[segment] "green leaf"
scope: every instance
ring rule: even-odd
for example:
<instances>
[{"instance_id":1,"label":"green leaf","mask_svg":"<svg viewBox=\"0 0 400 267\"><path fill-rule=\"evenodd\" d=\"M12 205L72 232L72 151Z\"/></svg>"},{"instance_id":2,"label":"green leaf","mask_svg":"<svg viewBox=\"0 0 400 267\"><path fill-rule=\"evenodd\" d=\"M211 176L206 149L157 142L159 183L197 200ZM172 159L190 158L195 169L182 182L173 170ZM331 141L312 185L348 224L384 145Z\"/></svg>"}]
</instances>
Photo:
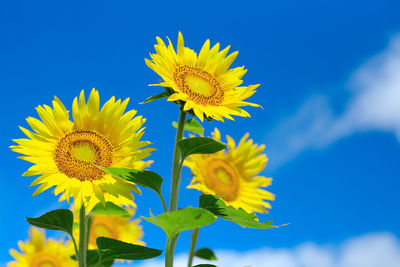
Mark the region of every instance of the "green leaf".
<instances>
[{"instance_id":1,"label":"green leaf","mask_svg":"<svg viewBox=\"0 0 400 267\"><path fill-rule=\"evenodd\" d=\"M200 123L197 120L193 119L187 119L184 126L184 130L192 132L198 134L203 134L204 130L204 129ZM178 128L178 123L176 122L174 122L172 123L173 127Z\"/></svg>"},{"instance_id":2,"label":"green leaf","mask_svg":"<svg viewBox=\"0 0 400 267\"><path fill-rule=\"evenodd\" d=\"M202 249L198 249L195 253L195 256L203 259L210 260L217 260L217 258L212 250L208 248L200 248Z\"/></svg>"},{"instance_id":3,"label":"green leaf","mask_svg":"<svg viewBox=\"0 0 400 267\"><path fill-rule=\"evenodd\" d=\"M164 213L160 215L156 216L148 217L141 217L151 223L155 224L163 229L167 235L168 239L172 238L179 233L183 231L188 230L199 228L213 223L216 219L214 215L205 209L188 207L188 208L183 209L171 212Z\"/></svg>"},{"instance_id":4,"label":"green leaf","mask_svg":"<svg viewBox=\"0 0 400 267\"><path fill-rule=\"evenodd\" d=\"M49 212L37 218L32 218L26 217L27 221L32 225L37 227L46 229L51 230L60 230L72 235L73 219L73 214L71 210L65 209L58 209Z\"/></svg>"},{"instance_id":5,"label":"green leaf","mask_svg":"<svg viewBox=\"0 0 400 267\"><path fill-rule=\"evenodd\" d=\"M231 206L227 206L224 201L215 196L211 195L200 195L200 201L199 205L200 207L209 211L215 215L224 219L231 221L244 227L262 229L277 228L278 226L272 225L272 221L266 221L262 223L259 222L257 217L255 213L248 213L241 208L237 209Z\"/></svg>"},{"instance_id":6,"label":"green leaf","mask_svg":"<svg viewBox=\"0 0 400 267\"><path fill-rule=\"evenodd\" d=\"M162 177L156 173L151 171L145 170L138 170L126 168L108 168L99 166L97 167L113 176L129 181L147 188L153 189L155 191L160 195L161 193L161 185L163 181Z\"/></svg>"},{"instance_id":7,"label":"green leaf","mask_svg":"<svg viewBox=\"0 0 400 267\"><path fill-rule=\"evenodd\" d=\"M194 267L218 267L216 265L210 264L200 264L193 266Z\"/></svg>"},{"instance_id":8,"label":"green leaf","mask_svg":"<svg viewBox=\"0 0 400 267\"><path fill-rule=\"evenodd\" d=\"M194 137L190 138L184 139L178 142L177 144L181 152L182 158L183 159L192 154L211 154L219 151L226 148L227 146L226 144L209 137Z\"/></svg>"},{"instance_id":9,"label":"green leaf","mask_svg":"<svg viewBox=\"0 0 400 267\"><path fill-rule=\"evenodd\" d=\"M173 91L171 89L167 88L165 88L166 90L159 94L155 95L153 95L149 97L145 100L142 102L140 103L143 104L148 103L159 99L166 98L173 94Z\"/></svg>"},{"instance_id":10,"label":"green leaf","mask_svg":"<svg viewBox=\"0 0 400 267\"><path fill-rule=\"evenodd\" d=\"M153 258L162 254L162 250L154 249L132 244L109 238L103 237L97 237L96 242L101 254L101 258L102 262L107 262L111 260L117 259L132 260L143 260Z\"/></svg>"},{"instance_id":11,"label":"green leaf","mask_svg":"<svg viewBox=\"0 0 400 267\"><path fill-rule=\"evenodd\" d=\"M105 205L105 206L101 203L96 204L95 206L90 213L92 215L100 215L98 214L107 215L118 215L128 217L130 216L129 212L123 208L114 204L115 203L110 202L106 202Z\"/></svg>"}]
</instances>

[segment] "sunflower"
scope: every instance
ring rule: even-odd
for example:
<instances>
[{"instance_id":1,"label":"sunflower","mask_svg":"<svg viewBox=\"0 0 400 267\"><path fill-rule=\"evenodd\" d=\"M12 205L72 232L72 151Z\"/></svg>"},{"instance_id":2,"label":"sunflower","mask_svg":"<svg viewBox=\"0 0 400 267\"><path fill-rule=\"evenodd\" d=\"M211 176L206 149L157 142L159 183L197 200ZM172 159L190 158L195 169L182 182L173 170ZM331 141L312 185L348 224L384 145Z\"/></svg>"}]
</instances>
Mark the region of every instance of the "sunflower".
<instances>
[{"instance_id":1,"label":"sunflower","mask_svg":"<svg viewBox=\"0 0 400 267\"><path fill-rule=\"evenodd\" d=\"M64 240L56 241L50 238L46 240L44 232L32 227L29 229L29 240L25 242L19 241L18 245L21 251L21 253L11 248L10 253L15 260L7 264L7 267L42 267L46 266L53 267L66 267L77 266L77 262L70 258L75 252L72 243L69 241L64 243Z\"/></svg>"},{"instance_id":2,"label":"sunflower","mask_svg":"<svg viewBox=\"0 0 400 267\"><path fill-rule=\"evenodd\" d=\"M132 220L128 217L125 217L117 215L95 215L94 214L90 230L89 245L90 249L97 249L96 241L97 237L102 237L100 236L116 239L125 242L140 245L146 245L141 239L143 238L143 234L142 227L139 225L140 219L136 219ZM134 210L130 210L130 214L134 215Z\"/></svg>"},{"instance_id":3,"label":"sunflower","mask_svg":"<svg viewBox=\"0 0 400 267\"><path fill-rule=\"evenodd\" d=\"M141 240L143 236L142 226L139 225L141 219L135 219L133 220L128 217L125 217L117 215L93 215L92 220L88 244L89 249L97 249L97 245L96 241L98 237L106 237L116 239L124 242L143 246L147 244ZM128 212L133 216L136 210L132 208L127 208ZM79 236L76 229L74 235ZM120 262L124 262L124 260L116 260ZM126 261L129 263L130 261Z\"/></svg>"},{"instance_id":4,"label":"sunflower","mask_svg":"<svg viewBox=\"0 0 400 267\"><path fill-rule=\"evenodd\" d=\"M26 119L33 131L20 127L28 138L12 140L18 144L10 147L12 150L25 156L18 157L34 164L22 176L40 175L32 182L31 186L40 185L32 195L38 194L54 186L54 194L58 195L62 193L67 201L72 197L76 205L79 209L83 203L105 201L104 193L119 197L132 198L131 190L135 191L139 190L131 183L107 174L95 166L114 167L125 167L135 168L143 165L142 159L150 155L152 148L143 148L151 143L140 140L144 132L142 126L146 120L140 116L135 116L137 111L131 110L124 113L129 99L116 101L113 96L100 110L100 100L98 91L93 89L86 103L83 89L80 96L74 99L72 107L73 122L69 118L69 112L56 96L53 102L53 107L45 105L37 107L37 111L41 120L30 117Z\"/></svg>"},{"instance_id":5,"label":"sunflower","mask_svg":"<svg viewBox=\"0 0 400 267\"><path fill-rule=\"evenodd\" d=\"M124 199L117 199L111 198L108 200L113 200L113 203L121 207L124 207L128 212L130 216L110 215L91 215L91 221L89 241L89 249L97 249L96 239L101 236L116 239L124 242L141 245L146 245L141 239L144 235L141 226L139 225L140 219L131 220L135 214L136 209L136 205L133 201L128 202ZM75 225L78 225L78 218L79 210L72 206L72 210L75 215L74 218ZM76 226L73 233L77 241L79 241L79 230Z\"/></svg>"},{"instance_id":6,"label":"sunflower","mask_svg":"<svg viewBox=\"0 0 400 267\"><path fill-rule=\"evenodd\" d=\"M242 84L242 78L247 71L244 66L230 69L229 68L235 59L238 53L237 51L227 56L230 46L229 46L219 52L219 42L210 49L210 41L206 40L198 56L193 50L184 46L183 35L179 32L176 53L170 39L168 47L161 38L156 37L158 44L155 45L156 54L150 54L151 60L145 59L146 65L162 77L163 81L157 85L173 89L173 94L168 97L168 101L175 101L183 104L183 111L193 111L196 116L201 120L205 117L223 121L224 118L233 119L231 115L246 117L250 117L249 113L238 107L245 106L261 107L259 105L243 101L255 93L255 89L260 85L238 86Z\"/></svg>"},{"instance_id":7,"label":"sunflower","mask_svg":"<svg viewBox=\"0 0 400 267\"><path fill-rule=\"evenodd\" d=\"M246 133L237 146L232 138L227 135L228 151L222 151L213 154L195 155L191 155L183 164L191 169L193 176L191 183L188 187L199 190L206 194L210 194L220 196L225 203L236 208L242 208L248 212L254 212L268 213L267 208L271 208L270 204L263 200L274 200L275 195L259 187L268 187L273 179L258 175L266 166L268 159L266 155L262 153L266 146L254 144L252 139L248 139L250 134ZM217 141L221 139L219 129L215 129L213 136Z\"/></svg>"}]
</instances>

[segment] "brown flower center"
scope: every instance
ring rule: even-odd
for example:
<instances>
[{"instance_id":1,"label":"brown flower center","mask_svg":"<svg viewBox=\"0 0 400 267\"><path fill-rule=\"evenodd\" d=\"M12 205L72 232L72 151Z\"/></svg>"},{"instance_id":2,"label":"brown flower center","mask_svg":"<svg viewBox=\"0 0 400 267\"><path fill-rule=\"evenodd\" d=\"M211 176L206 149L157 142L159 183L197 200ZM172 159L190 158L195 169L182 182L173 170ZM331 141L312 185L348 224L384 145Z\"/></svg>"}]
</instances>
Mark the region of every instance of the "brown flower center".
<instances>
[{"instance_id":1,"label":"brown flower center","mask_svg":"<svg viewBox=\"0 0 400 267\"><path fill-rule=\"evenodd\" d=\"M82 181L90 180L96 180L101 179L105 172L97 168L95 165L106 167L111 166L113 149L111 143L101 135L93 131L75 131L65 135L59 142L56 148L54 158L59 171L71 178L76 178Z\"/></svg>"},{"instance_id":2,"label":"brown flower center","mask_svg":"<svg viewBox=\"0 0 400 267\"><path fill-rule=\"evenodd\" d=\"M40 251L42 252L37 252L35 256L29 266L36 267L61 267L61 263L60 263L57 255L49 255L51 254L44 252L46 251Z\"/></svg>"},{"instance_id":3,"label":"brown flower center","mask_svg":"<svg viewBox=\"0 0 400 267\"><path fill-rule=\"evenodd\" d=\"M224 92L221 86L217 80L209 73L197 67L189 66L184 65L177 67L173 75L174 80L180 90L188 95L189 99L198 104L206 106L209 105L214 106L218 106L223 102L224 98Z\"/></svg>"},{"instance_id":4,"label":"brown flower center","mask_svg":"<svg viewBox=\"0 0 400 267\"><path fill-rule=\"evenodd\" d=\"M207 175L205 175L205 185L209 188L213 190L216 194L222 198L227 201L233 201L237 199L239 190L239 176L235 167L228 162L224 160L220 159L211 159L207 164Z\"/></svg>"}]
</instances>

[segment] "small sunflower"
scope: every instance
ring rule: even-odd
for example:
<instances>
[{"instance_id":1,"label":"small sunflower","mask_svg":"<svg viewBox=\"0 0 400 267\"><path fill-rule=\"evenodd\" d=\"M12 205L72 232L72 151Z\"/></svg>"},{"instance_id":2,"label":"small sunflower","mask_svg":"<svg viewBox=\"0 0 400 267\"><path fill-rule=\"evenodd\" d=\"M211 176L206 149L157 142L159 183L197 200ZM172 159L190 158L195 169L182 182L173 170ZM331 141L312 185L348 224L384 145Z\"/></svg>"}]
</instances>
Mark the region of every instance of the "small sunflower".
<instances>
[{"instance_id":1,"label":"small sunflower","mask_svg":"<svg viewBox=\"0 0 400 267\"><path fill-rule=\"evenodd\" d=\"M116 239L124 242L141 245L146 245L142 240L144 234L140 225L140 219L132 219L136 211L136 205L135 203L124 198L122 199L112 198L108 193L109 201L113 200L113 203L126 209L130 215L126 217L118 215L91 215L92 221L91 221L89 241L89 249L97 249L96 239L99 237L106 237ZM72 206L72 210L74 214L75 225L78 225L79 210ZM73 234L79 243L79 228L75 226Z\"/></svg>"},{"instance_id":2,"label":"small sunflower","mask_svg":"<svg viewBox=\"0 0 400 267\"><path fill-rule=\"evenodd\" d=\"M21 252L16 251L15 249L11 249L10 253L16 261L14 261L7 263L7 267L43 267L47 266L52 267L66 267L77 266L77 262L69 258L75 253L73 245L70 241L64 243L64 240L56 241L50 238L46 240L44 232L32 227L29 231L29 240L25 242L19 241L18 245Z\"/></svg>"},{"instance_id":3,"label":"small sunflower","mask_svg":"<svg viewBox=\"0 0 400 267\"><path fill-rule=\"evenodd\" d=\"M90 234L88 244L88 249L97 249L97 245L96 241L98 237L106 237L116 239L128 243L145 246L146 244L141 240L144 234L142 230L142 226L139 225L141 219L132 219L128 217L124 217L117 215L92 215L92 221L90 229ZM131 216L134 216L136 210L132 208L127 208L127 209ZM78 233L76 229L74 233L78 238ZM123 263L125 260L116 260Z\"/></svg>"},{"instance_id":4,"label":"small sunflower","mask_svg":"<svg viewBox=\"0 0 400 267\"><path fill-rule=\"evenodd\" d=\"M228 69L235 59L238 53L237 51L227 56L230 46L219 52L219 42L210 49L210 41L206 40L198 56L193 50L184 46L183 35L179 32L176 53L170 39L168 47L161 38L156 37L158 44L155 45L156 54L150 54L152 60L145 59L147 66L161 76L164 81L156 85L170 88L175 92L167 99L170 101L176 101L184 104L183 111L193 111L196 116L201 120L205 117L223 121L224 118L233 119L231 115L246 117L250 117L249 113L240 108L242 106L249 106L260 107L259 105L243 101L255 93L255 89L260 85L239 86L243 83L242 78L247 71L243 67Z\"/></svg>"},{"instance_id":5,"label":"small sunflower","mask_svg":"<svg viewBox=\"0 0 400 267\"><path fill-rule=\"evenodd\" d=\"M225 203L236 208L242 208L248 212L254 212L268 213L267 208L271 208L270 204L263 200L275 200L275 195L259 187L268 187L273 179L258 175L266 166L268 159L266 155L262 153L266 146L254 144L252 139L248 140L249 134L247 133L240 141L237 146L232 138L227 135L228 151L220 151L213 154L191 155L183 164L191 169L193 176L191 184L187 187L199 190L206 194L210 194L220 196ZM213 136L217 141L221 139L219 129L215 129Z\"/></svg>"},{"instance_id":6,"label":"small sunflower","mask_svg":"<svg viewBox=\"0 0 400 267\"><path fill-rule=\"evenodd\" d=\"M54 186L54 195L62 193L68 202L71 196L78 208L84 203L88 203L93 197L98 202L105 202L105 193L118 197L132 198L131 190L136 191L137 189L133 184L107 174L95 166L133 168L142 166L144 158L150 155L152 148L143 148L151 143L140 140L144 132L142 126L146 120L140 116L135 116L137 111L131 110L124 114L129 99L116 101L113 96L100 110L100 100L98 91L93 89L86 103L83 89L80 96L74 99L72 107L73 122L69 118L69 112L56 96L53 102L53 108L47 105L36 107L41 120L30 117L26 119L33 131L20 127L28 138L12 140L19 145L11 146L12 150L25 156L18 157L34 164L22 176L40 175L32 182L31 186L40 185L32 195L38 194Z\"/></svg>"},{"instance_id":7,"label":"small sunflower","mask_svg":"<svg viewBox=\"0 0 400 267\"><path fill-rule=\"evenodd\" d=\"M117 215L94 215L93 218L90 230L89 245L90 249L97 249L96 240L99 237L106 237L116 239L125 242L133 244L142 245L146 244L141 240L144 234L143 233L142 228L139 224L141 219L135 219L133 220L128 217L125 217ZM130 214L134 215L134 210L130 210Z\"/></svg>"}]
</instances>

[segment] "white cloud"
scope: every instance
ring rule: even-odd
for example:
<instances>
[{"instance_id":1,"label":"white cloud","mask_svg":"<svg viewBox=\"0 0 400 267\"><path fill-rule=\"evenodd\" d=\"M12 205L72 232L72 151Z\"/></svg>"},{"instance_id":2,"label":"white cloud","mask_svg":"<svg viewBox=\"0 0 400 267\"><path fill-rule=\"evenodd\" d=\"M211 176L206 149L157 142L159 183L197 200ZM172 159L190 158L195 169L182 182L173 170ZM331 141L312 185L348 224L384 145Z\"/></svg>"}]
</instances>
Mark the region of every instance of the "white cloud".
<instances>
[{"instance_id":1,"label":"white cloud","mask_svg":"<svg viewBox=\"0 0 400 267\"><path fill-rule=\"evenodd\" d=\"M265 248L244 252L221 250L217 250L216 254L219 260L215 262L207 262L222 267L242 267L246 266L257 267L355 267L396 267L400 266L400 241L393 235L389 233L374 233L350 239L338 245L319 245L312 243L305 243L291 249L279 249ZM149 260L140 264L136 262L137 266L142 267L160 267L164 266L163 260ZM174 266L179 267L187 266L187 255L177 255ZM196 264L203 263L207 263L204 261L195 261Z\"/></svg>"},{"instance_id":2,"label":"white cloud","mask_svg":"<svg viewBox=\"0 0 400 267\"><path fill-rule=\"evenodd\" d=\"M271 162L275 167L291 159L308 148L314 148L323 147L339 139L357 132L376 130L380 131L393 132L400 142L400 34L393 37L388 46L383 52L373 57L358 68L351 76L349 80L349 87L352 91L352 96L343 110L339 115L335 115L330 105L329 97L318 95L310 98L290 117L277 126L266 138L266 143L270 145Z\"/></svg>"},{"instance_id":3,"label":"white cloud","mask_svg":"<svg viewBox=\"0 0 400 267\"><path fill-rule=\"evenodd\" d=\"M343 136L345 136L357 131L372 130L376 130L391 131L395 132L400 141L400 36L396 36L392 40L389 46L385 51L371 59L358 70L353 76L351 81L355 91L355 95L349 104L343 115L339 117L329 133L329 138L334 140Z\"/></svg>"},{"instance_id":4,"label":"white cloud","mask_svg":"<svg viewBox=\"0 0 400 267\"><path fill-rule=\"evenodd\" d=\"M400 266L400 244L398 239L392 235L388 234L375 234L373 235L367 235L360 238L356 238L346 243L342 250L342 252L338 267L376 267L380 266L385 267L396 267Z\"/></svg>"}]
</instances>

